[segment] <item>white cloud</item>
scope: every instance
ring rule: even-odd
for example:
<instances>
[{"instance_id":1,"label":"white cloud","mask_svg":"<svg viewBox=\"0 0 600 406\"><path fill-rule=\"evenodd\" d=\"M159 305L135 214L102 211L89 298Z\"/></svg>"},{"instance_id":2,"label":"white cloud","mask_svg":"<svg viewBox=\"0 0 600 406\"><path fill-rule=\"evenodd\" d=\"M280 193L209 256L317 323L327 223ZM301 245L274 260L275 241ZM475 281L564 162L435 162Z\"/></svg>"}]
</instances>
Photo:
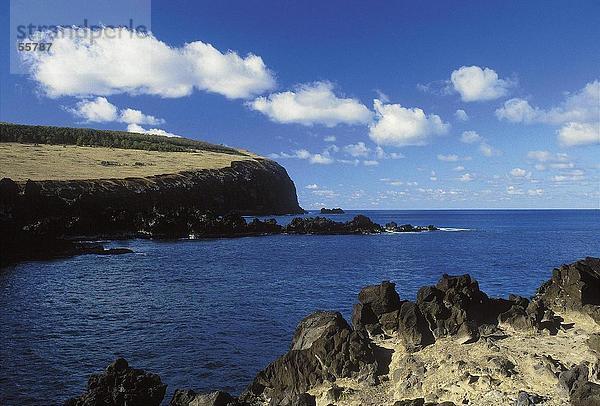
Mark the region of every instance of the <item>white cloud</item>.
<instances>
[{"instance_id":1,"label":"white cloud","mask_svg":"<svg viewBox=\"0 0 600 406\"><path fill-rule=\"evenodd\" d=\"M560 183L565 182L569 182L580 181L585 179L585 171L576 169L571 171L565 172L561 174L553 176L551 179L554 182Z\"/></svg>"},{"instance_id":2,"label":"white cloud","mask_svg":"<svg viewBox=\"0 0 600 406\"><path fill-rule=\"evenodd\" d=\"M233 51L221 52L210 44L199 41L187 43L181 47L171 47L150 34L142 35L123 28L104 28L93 31L87 28L64 28L52 40L53 44L51 52L28 52L24 61L29 68L31 74L49 97L127 94L147 94L170 98L190 95L195 89L220 94L231 99L253 97L275 87L275 76L265 65L261 57L250 53L243 58Z\"/></svg>"},{"instance_id":3,"label":"white cloud","mask_svg":"<svg viewBox=\"0 0 600 406\"><path fill-rule=\"evenodd\" d=\"M380 90L379 89L375 89L376 92L378 97L376 97L384 103L389 103L390 101L390 100L389 96Z\"/></svg>"},{"instance_id":4,"label":"white cloud","mask_svg":"<svg viewBox=\"0 0 600 406\"><path fill-rule=\"evenodd\" d=\"M314 190L313 189L312 194L328 199L331 199L339 196L339 194L331 190L325 189L322 189L318 190Z\"/></svg>"},{"instance_id":5,"label":"white cloud","mask_svg":"<svg viewBox=\"0 0 600 406\"><path fill-rule=\"evenodd\" d=\"M587 84L584 88L574 94L567 96L561 105L545 110L538 107L531 106L527 100L517 98L506 101L502 107L496 110L496 115L499 119L517 123L542 123L562 126L558 131L558 140L563 145L568 146L600 144L600 118L598 114L598 107L600 103L600 81L596 80Z\"/></svg>"},{"instance_id":6,"label":"white cloud","mask_svg":"<svg viewBox=\"0 0 600 406\"><path fill-rule=\"evenodd\" d=\"M514 168L510 171L510 175L517 178L521 178L531 176L531 172L527 172L527 171L521 168Z\"/></svg>"},{"instance_id":7,"label":"white cloud","mask_svg":"<svg viewBox=\"0 0 600 406\"><path fill-rule=\"evenodd\" d=\"M476 143L482 141L482 137L475 131L464 131L461 136L460 141L464 143L471 144Z\"/></svg>"},{"instance_id":8,"label":"white cloud","mask_svg":"<svg viewBox=\"0 0 600 406\"><path fill-rule=\"evenodd\" d=\"M353 157L366 157L368 156L370 152L370 148L367 147L364 142L359 142L355 144L351 144L347 145L343 148L345 152Z\"/></svg>"},{"instance_id":9,"label":"white cloud","mask_svg":"<svg viewBox=\"0 0 600 406\"><path fill-rule=\"evenodd\" d=\"M544 193L544 189L538 188L534 189L529 189L527 192L528 195L531 196L542 196Z\"/></svg>"},{"instance_id":10,"label":"white cloud","mask_svg":"<svg viewBox=\"0 0 600 406\"><path fill-rule=\"evenodd\" d=\"M367 124L371 120L372 112L357 99L349 98L342 98L335 95L333 91L333 84L326 82L314 82L314 83L299 85L295 90L271 94L266 97L260 97L246 104L252 109L258 111L269 117L272 121L280 123L296 123L309 126L310 125L319 124L331 127L341 124Z\"/></svg>"},{"instance_id":11,"label":"white cloud","mask_svg":"<svg viewBox=\"0 0 600 406\"><path fill-rule=\"evenodd\" d=\"M325 149L322 153L312 153L305 149L300 149L294 151L290 154L283 152L278 154L276 153L269 154L269 157L273 159L284 159L293 158L297 159L306 160L312 164L318 164L325 165L334 163L335 161L331 156L329 150Z\"/></svg>"},{"instance_id":12,"label":"white cloud","mask_svg":"<svg viewBox=\"0 0 600 406\"><path fill-rule=\"evenodd\" d=\"M460 180L462 182L470 182L474 180L475 178L476 177L472 174L468 173L465 173L459 177L458 180Z\"/></svg>"},{"instance_id":13,"label":"white cloud","mask_svg":"<svg viewBox=\"0 0 600 406\"><path fill-rule=\"evenodd\" d=\"M158 125L166 123L164 119L157 118L151 115L147 115L138 110L129 108L121 110L119 119L118 121L129 124L139 124Z\"/></svg>"},{"instance_id":14,"label":"white cloud","mask_svg":"<svg viewBox=\"0 0 600 406\"><path fill-rule=\"evenodd\" d=\"M319 186L316 184L308 184L310 185L306 185L305 188L310 190L314 190L319 189Z\"/></svg>"},{"instance_id":15,"label":"white cloud","mask_svg":"<svg viewBox=\"0 0 600 406\"><path fill-rule=\"evenodd\" d=\"M582 123L572 122L568 123L558 130L558 139L561 144L567 146L589 145L596 144L600 144L600 121L592 123Z\"/></svg>"},{"instance_id":16,"label":"white cloud","mask_svg":"<svg viewBox=\"0 0 600 406\"><path fill-rule=\"evenodd\" d=\"M67 108L67 110L76 116L86 120L88 122L112 122L118 120L118 110L116 106L111 103L104 97L97 97L96 99L79 101L74 108Z\"/></svg>"},{"instance_id":17,"label":"white cloud","mask_svg":"<svg viewBox=\"0 0 600 406\"><path fill-rule=\"evenodd\" d=\"M480 153L486 157L489 157L496 156L501 154L500 151L494 148L485 142L482 142L479 147Z\"/></svg>"},{"instance_id":18,"label":"white cloud","mask_svg":"<svg viewBox=\"0 0 600 406\"><path fill-rule=\"evenodd\" d=\"M328 136L324 137L324 141L327 142L335 142L336 140L336 136L330 135L332 136Z\"/></svg>"},{"instance_id":19,"label":"white cloud","mask_svg":"<svg viewBox=\"0 0 600 406\"><path fill-rule=\"evenodd\" d=\"M527 155L528 158L533 159L540 162L565 162L569 160L568 154L562 153L558 153L554 154L548 151L544 150L538 150L534 151L529 151Z\"/></svg>"},{"instance_id":20,"label":"white cloud","mask_svg":"<svg viewBox=\"0 0 600 406\"><path fill-rule=\"evenodd\" d=\"M512 195L520 195L524 194L523 190L520 189L514 186L510 185L511 186L508 186L506 190L507 194Z\"/></svg>"},{"instance_id":21,"label":"white cloud","mask_svg":"<svg viewBox=\"0 0 600 406\"><path fill-rule=\"evenodd\" d=\"M379 162L376 160L364 160L363 163L364 166L375 166L379 165Z\"/></svg>"},{"instance_id":22,"label":"white cloud","mask_svg":"<svg viewBox=\"0 0 600 406\"><path fill-rule=\"evenodd\" d=\"M387 153L382 147L378 146L375 149L375 154L376 158L381 160L384 159L393 159L393 160L406 158L405 157L402 153L396 152Z\"/></svg>"},{"instance_id":23,"label":"white cloud","mask_svg":"<svg viewBox=\"0 0 600 406\"><path fill-rule=\"evenodd\" d=\"M455 90L461 95L461 99L466 102L492 100L506 95L509 89L513 84L512 80L500 79L498 75L493 69L487 68L481 68L477 66L463 66L452 72L450 80Z\"/></svg>"},{"instance_id":24,"label":"white cloud","mask_svg":"<svg viewBox=\"0 0 600 406\"><path fill-rule=\"evenodd\" d=\"M422 109L418 108L405 108L398 104L383 104L380 100L374 99L374 108L376 113L375 120L369 127L369 135L372 140L379 145L387 145L399 147L411 145L425 145L431 136L446 134L450 128L450 124L444 123L438 115L432 114L426 115Z\"/></svg>"},{"instance_id":25,"label":"white cloud","mask_svg":"<svg viewBox=\"0 0 600 406\"><path fill-rule=\"evenodd\" d=\"M430 174L430 180L433 181L437 181L438 179L435 171L433 169Z\"/></svg>"},{"instance_id":26,"label":"white cloud","mask_svg":"<svg viewBox=\"0 0 600 406\"><path fill-rule=\"evenodd\" d=\"M457 109L453 116L455 116L457 120L464 121L468 121L469 119L469 117L465 110L461 109Z\"/></svg>"},{"instance_id":27,"label":"white cloud","mask_svg":"<svg viewBox=\"0 0 600 406\"><path fill-rule=\"evenodd\" d=\"M465 170L465 167L463 166L455 166L457 167L453 168L453 171L461 172Z\"/></svg>"},{"instance_id":28,"label":"white cloud","mask_svg":"<svg viewBox=\"0 0 600 406\"><path fill-rule=\"evenodd\" d=\"M153 128L149 129L145 129L139 125L134 123L135 124L129 124L127 127L127 131L133 133L147 134L158 135L168 137L179 137L181 136L165 131L165 130Z\"/></svg>"},{"instance_id":29,"label":"white cloud","mask_svg":"<svg viewBox=\"0 0 600 406\"><path fill-rule=\"evenodd\" d=\"M444 154L438 154L437 157L438 160L445 162L456 162L460 159L458 155L454 154L442 155Z\"/></svg>"}]
</instances>

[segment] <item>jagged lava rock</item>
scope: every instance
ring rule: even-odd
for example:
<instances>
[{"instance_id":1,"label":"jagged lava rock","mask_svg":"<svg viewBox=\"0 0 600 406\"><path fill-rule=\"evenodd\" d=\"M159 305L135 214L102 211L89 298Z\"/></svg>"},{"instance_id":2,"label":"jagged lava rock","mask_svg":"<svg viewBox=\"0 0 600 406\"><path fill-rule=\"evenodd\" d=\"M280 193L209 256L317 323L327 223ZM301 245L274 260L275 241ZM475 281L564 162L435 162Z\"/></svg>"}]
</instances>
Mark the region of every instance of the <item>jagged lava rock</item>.
<instances>
[{"instance_id":1,"label":"jagged lava rock","mask_svg":"<svg viewBox=\"0 0 600 406\"><path fill-rule=\"evenodd\" d=\"M193 390L187 390L177 389L174 394L173 397L169 403L169 406L237 406L241 404L236 399L226 392L221 391L217 391L206 393L198 393Z\"/></svg>"},{"instance_id":2,"label":"jagged lava rock","mask_svg":"<svg viewBox=\"0 0 600 406\"><path fill-rule=\"evenodd\" d=\"M65 406L95 406L99 405L108 406L159 406L165 395L167 385L162 383L158 375L129 367L127 360L119 358L108 366L104 373L90 375L86 392L78 397L70 399L65 402Z\"/></svg>"},{"instance_id":3,"label":"jagged lava rock","mask_svg":"<svg viewBox=\"0 0 600 406\"><path fill-rule=\"evenodd\" d=\"M360 332L352 330L339 312L318 311L301 320L297 328L289 351L258 374L251 385L242 395L240 399L249 403L270 401L273 405L291 405L296 397L318 384L328 381L332 382L339 378L353 378L359 381L376 383L377 364L372 343Z\"/></svg>"},{"instance_id":4,"label":"jagged lava rock","mask_svg":"<svg viewBox=\"0 0 600 406\"><path fill-rule=\"evenodd\" d=\"M588 257L571 264L567 264L553 270L552 278L540 287L536 296L549 307L557 311L576 311L584 313L588 315L598 323L600 323L600 258Z\"/></svg>"}]
</instances>

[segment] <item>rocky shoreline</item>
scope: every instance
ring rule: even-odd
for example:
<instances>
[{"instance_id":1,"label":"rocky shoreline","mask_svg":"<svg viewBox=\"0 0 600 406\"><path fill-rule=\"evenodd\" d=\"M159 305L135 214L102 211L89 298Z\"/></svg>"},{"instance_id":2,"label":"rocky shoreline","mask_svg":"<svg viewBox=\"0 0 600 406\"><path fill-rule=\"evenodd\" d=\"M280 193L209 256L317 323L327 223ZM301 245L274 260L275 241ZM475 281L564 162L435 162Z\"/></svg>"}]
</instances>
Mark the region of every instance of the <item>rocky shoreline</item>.
<instances>
[{"instance_id":1,"label":"rocky shoreline","mask_svg":"<svg viewBox=\"0 0 600 406\"><path fill-rule=\"evenodd\" d=\"M19 223L10 219L6 220L8 233L2 236L3 255L0 259L0 266L27 260L41 260L87 254L121 254L131 252L124 248L105 249L101 244L88 242L97 240L138 238L147 239L180 239L184 238L201 239L228 238L282 234L297 235L331 235L376 234L384 232L417 232L438 230L433 226L414 226L409 224L400 226L390 222L384 227L375 223L369 217L358 215L348 222L339 222L323 217L294 218L288 225L283 226L277 223L275 219L263 220L256 218L249 221L236 212L222 215L190 208L178 208L169 210L154 210L137 223L131 231L107 231L99 234L79 236L65 224L64 217L61 222L46 223L42 221L30 223Z\"/></svg>"},{"instance_id":2,"label":"rocky shoreline","mask_svg":"<svg viewBox=\"0 0 600 406\"><path fill-rule=\"evenodd\" d=\"M289 351L263 369L238 398L224 392L198 393L190 389L177 389L169 406L340 405L446 406L455 405L558 405L591 406L600 404L600 258L588 258L555 269L550 280L544 283L532 299L511 295L508 299L491 298L480 290L477 282L468 275L454 276L444 275L435 286L423 286L418 292L416 301L402 300L391 282L365 287L360 292L352 316L352 327L339 312L317 311L302 320L295 331ZM103 373L91 376L86 393L65 402L69 406L108 405L160 405L165 395L166 386L157 375L130 367L124 359L118 359Z\"/></svg>"}]
</instances>

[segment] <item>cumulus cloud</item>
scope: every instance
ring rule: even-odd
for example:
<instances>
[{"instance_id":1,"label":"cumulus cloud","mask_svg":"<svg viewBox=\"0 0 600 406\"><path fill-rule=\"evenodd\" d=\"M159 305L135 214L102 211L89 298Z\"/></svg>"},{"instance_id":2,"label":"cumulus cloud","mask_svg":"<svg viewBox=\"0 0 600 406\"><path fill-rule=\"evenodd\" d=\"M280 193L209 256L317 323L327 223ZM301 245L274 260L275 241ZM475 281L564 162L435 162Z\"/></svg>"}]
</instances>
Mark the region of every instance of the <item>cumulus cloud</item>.
<instances>
[{"instance_id":1,"label":"cumulus cloud","mask_svg":"<svg viewBox=\"0 0 600 406\"><path fill-rule=\"evenodd\" d=\"M457 109L454 115L457 120L464 121L468 121L469 119L469 117L465 110L461 109Z\"/></svg>"},{"instance_id":2,"label":"cumulus cloud","mask_svg":"<svg viewBox=\"0 0 600 406\"><path fill-rule=\"evenodd\" d=\"M438 154L437 157L438 160L445 162L456 162L460 159L458 155L454 154L448 154L446 155L442 154Z\"/></svg>"},{"instance_id":3,"label":"cumulus cloud","mask_svg":"<svg viewBox=\"0 0 600 406\"><path fill-rule=\"evenodd\" d=\"M118 117L118 110L116 106L111 103L104 97L98 97L92 100L84 100L80 101L72 108L67 108L67 111L78 117L83 119L87 122L110 122L117 121Z\"/></svg>"},{"instance_id":4,"label":"cumulus cloud","mask_svg":"<svg viewBox=\"0 0 600 406\"><path fill-rule=\"evenodd\" d=\"M316 184L308 184L310 185L306 185L305 188L310 190L314 190L319 189L319 186Z\"/></svg>"},{"instance_id":5,"label":"cumulus cloud","mask_svg":"<svg viewBox=\"0 0 600 406\"><path fill-rule=\"evenodd\" d=\"M230 99L254 97L275 87L274 74L267 68L260 56L249 54L244 57L233 51L221 52L210 44L199 41L187 43L181 47L172 47L159 40L152 34L143 35L129 31L125 28L104 28L92 31L88 28L64 28L52 39L53 45L50 52L28 52L24 60L32 76L48 97L98 95L103 96L125 93L133 95L148 94L168 98L187 96L196 90L220 94Z\"/></svg>"},{"instance_id":6,"label":"cumulus cloud","mask_svg":"<svg viewBox=\"0 0 600 406\"><path fill-rule=\"evenodd\" d=\"M498 119L516 123L541 123L561 126L558 130L558 139L561 144L567 146L600 144L600 118L598 111L600 104L600 81L596 80L587 84L579 91L566 97L560 105L546 110L532 105L526 99L514 98L507 101L495 112Z\"/></svg>"},{"instance_id":7,"label":"cumulus cloud","mask_svg":"<svg viewBox=\"0 0 600 406\"><path fill-rule=\"evenodd\" d=\"M572 122L568 123L558 130L558 139L561 144L567 146L600 144L600 121L592 123L582 123Z\"/></svg>"},{"instance_id":8,"label":"cumulus cloud","mask_svg":"<svg viewBox=\"0 0 600 406\"><path fill-rule=\"evenodd\" d=\"M481 142L480 146L479 144L479 149L482 155L486 157L490 157L500 155L501 153L500 151L494 148L487 143L485 142Z\"/></svg>"},{"instance_id":9,"label":"cumulus cloud","mask_svg":"<svg viewBox=\"0 0 600 406\"><path fill-rule=\"evenodd\" d=\"M364 160L363 163L364 166L375 166L379 165L379 162L376 160Z\"/></svg>"},{"instance_id":10,"label":"cumulus cloud","mask_svg":"<svg viewBox=\"0 0 600 406\"><path fill-rule=\"evenodd\" d=\"M527 192L528 195L531 196L542 196L544 193L544 189L540 188L535 188L537 189L529 189Z\"/></svg>"},{"instance_id":11,"label":"cumulus cloud","mask_svg":"<svg viewBox=\"0 0 600 406\"><path fill-rule=\"evenodd\" d=\"M441 118L437 115L433 114L426 115L422 109L418 108L407 108L403 107L399 104L385 104L376 98L374 101L375 116L375 120L369 127L369 135L372 140L379 145L387 145L399 147L411 145L425 145L431 136L446 134L449 130L450 124L443 122Z\"/></svg>"},{"instance_id":12,"label":"cumulus cloud","mask_svg":"<svg viewBox=\"0 0 600 406\"><path fill-rule=\"evenodd\" d=\"M531 176L531 172L529 172L521 168L514 168L510 171L510 175L513 177L518 178L522 178Z\"/></svg>"},{"instance_id":13,"label":"cumulus cloud","mask_svg":"<svg viewBox=\"0 0 600 406\"><path fill-rule=\"evenodd\" d=\"M271 94L266 97L260 97L246 104L252 109L260 112L269 117L272 121L280 123L296 123L308 126L318 124L333 127L339 124L367 124L372 119L372 112L357 99L340 97L333 92L334 86L329 82L315 82L308 84L302 84L292 91Z\"/></svg>"},{"instance_id":14,"label":"cumulus cloud","mask_svg":"<svg viewBox=\"0 0 600 406\"><path fill-rule=\"evenodd\" d=\"M384 150L381 146L377 146L375 149L375 154L376 158L381 160L386 159L401 159L405 158L404 154L397 152L393 152L389 153Z\"/></svg>"},{"instance_id":15,"label":"cumulus cloud","mask_svg":"<svg viewBox=\"0 0 600 406\"><path fill-rule=\"evenodd\" d=\"M512 195L520 195L524 194L523 190L511 185L509 186L508 186L506 190L507 194Z\"/></svg>"},{"instance_id":16,"label":"cumulus cloud","mask_svg":"<svg viewBox=\"0 0 600 406\"><path fill-rule=\"evenodd\" d=\"M482 137L475 131L464 131L461 136L460 141L464 143L471 144L476 143L482 141Z\"/></svg>"},{"instance_id":17,"label":"cumulus cloud","mask_svg":"<svg viewBox=\"0 0 600 406\"><path fill-rule=\"evenodd\" d=\"M164 124L165 120L154 116L145 114L138 110L129 108L121 109L111 103L104 97L97 97L94 99L87 99L77 102L75 106L64 108L68 111L87 122L96 122L100 123L109 122L116 122L128 124L127 131L135 133L160 135L170 137L179 137L179 136L158 128L145 129L140 125L157 125Z\"/></svg>"},{"instance_id":18,"label":"cumulus cloud","mask_svg":"<svg viewBox=\"0 0 600 406\"><path fill-rule=\"evenodd\" d=\"M582 170L577 169L565 172L554 176L550 179L554 182L558 183L569 182L580 181L585 179L585 172Z\"/></svg>"},{"instance_id":19,"label":"cumulus cloud","mask_svg":"<svg viewBox=\"0 0 600 406\"><path fill-rule=\"evenodd\" d=\"M327 165L335 162L328 149L326 149L321 153L312 153L305 149L300 149L294 151L290 154L283 152L279 153L275 153L269 154L269 157L273 159L282 159L293 158L297 159L306 160L310 163L313 164Z\"/></svg>"},{"instance_id":20,"label":"cumulus cloud","mask_svg":"<svg viewBox=\"0 0 600 406\"><path fill-rule=\"evenodd\" d=\"M351 144L347 145L343 148L345 152L353 157L367 157L369 154L371 150L366 146L364 142L359 142L355 144Z\"/></svg>"},{"instance_id":21,"label":"cumulus cloud","mask_svg":"<svg viewBox=\"0 0 600 406\"><path fill-rule=\"evenodd\" d=\"M330 135L332 136L328 136L324 137L324 141L327 142L335 142L336 140L336 136Z\"/></svg>"},{"instance_id":22,"label":"cumulus cloud","mask_svg":"<svg viewBox=\"0 0 600 406\"><path fill-rule=\"evenodd\" d=\"M475 178L476 177L472 174L469 173L465 173L459 177L458 180L462 182L470 182L474 180Z\"/></svg>"},{"instance_id":23,"label":"cumulus cloud","mask_svg":"<svg viewBox=\"0 0 600 406\"><path fill-rule=\"evenodd\" d=\"M482 68L478 66L463 66L452 72L450 80L454 89L461 95L461 99L466 102L492 100L499 98L508 94L508 90L514 85L513 81L506 79L500 79L498 75L493 69L487 68Z\"/></svg>"},{"instance_id":24,"label":"cumulus cloud","mask_svg":"<svg viewBox=\"0 0 600 406\"><path fill-rule=\"evenodd\" d=\"M166 131L161 129L154 128L148 129L146 129L137 124L133 123L135 124L129 124L127 127L127 131L133 133L145 134L158 135L168 137L179 137L181 136Z\"/></svg>"},{"instance_id":25,"label":"cumulus cloud","mask_svg":"<svg viewBox=\"0 0 600 406\"><path fill-rule=\"evenodd\" d=\"M121 110L119 121L124 123L131 124L140 124L157 125L164 124L165 120L160 118L157 118L151 115L147 115L138 110L129 108Z\"/></svg>"}]
</instances>

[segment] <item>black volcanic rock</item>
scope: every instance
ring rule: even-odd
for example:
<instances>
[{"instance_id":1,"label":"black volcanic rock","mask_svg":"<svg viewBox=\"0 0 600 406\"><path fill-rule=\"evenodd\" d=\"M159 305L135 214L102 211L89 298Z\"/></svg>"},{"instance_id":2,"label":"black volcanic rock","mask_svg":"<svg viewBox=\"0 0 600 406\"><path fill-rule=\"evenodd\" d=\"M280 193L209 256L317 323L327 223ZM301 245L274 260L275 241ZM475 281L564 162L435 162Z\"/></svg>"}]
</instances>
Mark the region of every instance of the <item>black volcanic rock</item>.
<instances>
[{"instance_id":1,"label":"black volcanic rock","mask_svg":"<svg viewBox=\"0 0 600 406\"><path fill-rule=\"evenodd\" d=\"M283 232L290 234L329 234L333 235L342 234L369 234L380 233L382 230L381 226L371 221L368 217L361 215L357 215L350 221L344 223L334 221L325 217L295 218L284 228Z\"/></svg>"},{"instance_id":2,"label":"black volcanic rock","mask_svg":"<svg viewBox=\"0 0 600 406\"><path fill-rule=\"evenodd\" d=\"M321 208L320 210L320 214L343 214L346 212L340 208L330 208L332 209L325 208Z\"/></svg>"},{"instance_id":3,"label":"black volcanic rock","mask_svg":"<svg viewBox=\"0 0 600 406\"><path fill-rule=\"evenodd\" d=\"M589 315L598 323L600 323L600 258L593 258L589 257L571 264L564 265L553 270L552 278L540 287L536 297L548 307L560 311L575 311L582 312Z\"/></svg>"},{"instance_id":4,"label":"black volcanic rock","mask_svg":"<svg viewBox=\"0 0 600 406\"><path fill-rule=\"evenodd\" d=\"M137 236L141 233L160 238L172 238L187 237L190 232L205 234L206 222L200 217L208 212L220 217L235 212L242 215L285 214L304 213L297 202L296 189L284 168L270 160L257 158L253 160L234 161L228 168L199 170L138 178L112 179L14 182L9 179L0 179L0 249L3 254L1 259L3 264L24 259L55 257L54 252L67 252L69 247L60 247L69 244L58 240L94 238L117 238ZM255 223L251 232L257 234L275 228L270 224ZM226 223L229 233L234 234L231 223ZM40 246L36 253L32 252L30 246Z\"/></svg>"},{"instance_id":5,"label":"black volcanic rock","mask_svg":"<svg viewBox=\"0 0 600 406\"><path fill-rule=\"evenodd\" d=\"M374 353L374 348L366 336L351 329L339 312L326 312L320 311L312 314L301 321L297 328L289 351L258 374L253 382L239 399L250 403L271 398L271 404L290 405L294 403L296 398L312 387L326 381L332 382L339 378L353 378L359 381L376 382L378 365Z\"/></svg>"},{"instance_id":6,"label":"black volcanic rock","mask_svg":"<svg viewBox=\"0 0 600 406\"><path fill-rule=\"evenodd\" d=\"M570 398L570 402L572 406L596 406L600 405L600 385L592 382L585 382L577 387L571 395Z\"/></svg>"},{"instance_id":7,"label":"black volcanic rock","mask_svg":"<svg viewBox=\"0 0 600 406\"><path fill-rule=\"evenodd\" d=\"M192 390L187 390L177 389L174 394L173 397L169 403L169 406L237 406L241 404L236 399L226 392L221 391L217 391L206 393L198 393Z\"/></svg>"},{"instance_id":8,"label":"black volcanic rock","mask_svg":"<svg viewBox=\"0 0 600 406\"><path fill-rule=\"evenodd\" d=\"M90 375L86 392L65 402L65 406L159 406L165 395L167 385L162 383L159 376L139 369L130 368L125 359L119 358L108 366L104 373Z\"/></svg>"}]
</instances>

